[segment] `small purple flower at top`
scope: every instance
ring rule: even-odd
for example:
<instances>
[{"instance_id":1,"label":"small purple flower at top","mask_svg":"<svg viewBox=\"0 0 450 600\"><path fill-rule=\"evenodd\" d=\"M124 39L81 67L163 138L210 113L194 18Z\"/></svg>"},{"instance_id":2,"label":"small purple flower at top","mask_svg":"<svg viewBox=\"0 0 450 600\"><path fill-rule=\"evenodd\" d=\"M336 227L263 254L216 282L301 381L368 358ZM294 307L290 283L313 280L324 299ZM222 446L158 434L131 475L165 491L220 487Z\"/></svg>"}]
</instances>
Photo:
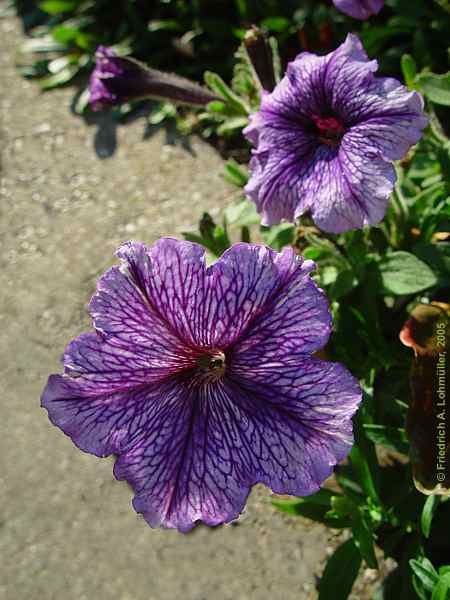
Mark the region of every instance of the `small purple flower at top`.
<instances>
[{"instance_id":1,"label":"small purple flower at top","mask_svg":"<svg viewBox=\"0 0 450 600\"><path fill-rule=\"evenodd\" d=\"M262 245L236 244L207 269L203 249L198 245L164 237L151 248L135 242L126 243L117 253L123 264L111 268L99 281L89 307L96 332L82 334L67 346L64 356L65 375L51 375L42 396L42 404L48 411L50 420L67 434L81 450L100 456L117 455L114 472L117 479L126 479L135 490L133 505L152 527L161 525L187 532L198 520L212 526L238 518L252 486L260 481L279 494L307 495L317 491L338 461L347 456L353 442L351 418L362 399L359 384L343 366L311 356L327 343L332 323L325 295L310 278L313 261L304 261L287 248L280 254Z\"/></svg>"},{"instance_id":2,"label":"small purple flower at top","mask_svg":"<svg viewBox=\"0 0 450 600\"><path fill-rule=\"evenodd\" d=\"M332 0L337 9L350 16L356 19L363 20L368 19L370 16L378 14L383 7L384 3L384 0Z\"/></svg>"},{"instance_id":3,"label":"small purple flower at top","mask_svg":"<svg viewBox=\"0 0 450 600\"><path fill-rule=\"evenodd\" d=\"M168 100L179 103L203 106L212 101L217 100L216 96L201 86L185 78L175 75L152 69L132 58L119 56L110 48L99 46L96 52L96 65L91 75L89 87L90 97L90 103L93 110L99 110L107 106L111 106L143 98L154 98Z\"/></svg>"},{"instance_id":4,"label":"small purple flower at top","mask_svg":"<svg viewBox=\"0 0 450 600\"><path fill-rule=\"evenodd\" d=\"M419 140L428 119L424 116L422 97L416 92L410 92L395 79L374 77L378 62L369 60L358 38L351 33L338 49L323 57L303 52L288 66L286 75L270 94L263 94L260 110L250 117L250 125L243 131L255 147L250 164L251 177L246 187L247 196L254 201L265 225L277 224L282 219L293 221L305 213L310 213L317 226L326 231L336 233L377 223L383 218L396 178L392 161L403 158L409 148Z\"/></svg>"}]
</instances>

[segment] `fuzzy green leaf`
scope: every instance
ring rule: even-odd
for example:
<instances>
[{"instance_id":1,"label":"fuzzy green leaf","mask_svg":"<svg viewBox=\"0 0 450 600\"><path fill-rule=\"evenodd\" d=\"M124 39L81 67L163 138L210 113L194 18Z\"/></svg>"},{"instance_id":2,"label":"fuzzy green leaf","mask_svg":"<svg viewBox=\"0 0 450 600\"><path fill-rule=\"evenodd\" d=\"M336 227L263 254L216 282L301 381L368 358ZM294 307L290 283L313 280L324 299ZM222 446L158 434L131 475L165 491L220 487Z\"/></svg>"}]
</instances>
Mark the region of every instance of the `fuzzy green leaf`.
<instances>
[{"instance_id":1,"label":"fuzzy green leaf","mask_svg":"<svg viewBox=\"0 0 450 600\"><path fill-rule=\"evenodd\" d=\"M319 585L319 600L346 600L351 592L354 583L357 577L361 564L361 555L353 540L351 539L339 546L327 563Z\"/></svg>"},{"instance_id":2,"label":"fuzzy green leaf","mask_svg":"<svg viewBox=\"0 0 450 600\"><path fill-rule=\"evenodd\" d=\"M437 283L437 278L428 265L420 260L413 254L403 251L389 253L381 259L378 266L384 291L385 293L397 295L402 295L413 294L431 287Z\"/></svg>"}]
</instances>

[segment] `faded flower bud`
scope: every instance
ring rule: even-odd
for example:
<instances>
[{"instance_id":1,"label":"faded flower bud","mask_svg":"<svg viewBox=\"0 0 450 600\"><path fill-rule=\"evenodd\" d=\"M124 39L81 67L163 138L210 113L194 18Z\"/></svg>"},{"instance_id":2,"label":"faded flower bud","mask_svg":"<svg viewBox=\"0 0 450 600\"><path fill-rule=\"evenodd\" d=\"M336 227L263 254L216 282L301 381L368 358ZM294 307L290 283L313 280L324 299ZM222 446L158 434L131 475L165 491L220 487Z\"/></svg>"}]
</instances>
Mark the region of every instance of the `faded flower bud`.
<instances>
[{"instance_id":1,"label":"faded flower bud","mask_svg":"<svg viewBox=\"0 0 450 600\"><path fill-rule=\"evenodd\" d=\"M411 399L407 420L407 431L411 446L410 454L415 485L421 493L437 495L450 495L450 414L448 410L450 328L450 305L434 302L428 305L421 304L416 307L400 332L400 339L404 345L413 348L415 356L412 365L410 377Z\"/></svg>"}]
</instances>

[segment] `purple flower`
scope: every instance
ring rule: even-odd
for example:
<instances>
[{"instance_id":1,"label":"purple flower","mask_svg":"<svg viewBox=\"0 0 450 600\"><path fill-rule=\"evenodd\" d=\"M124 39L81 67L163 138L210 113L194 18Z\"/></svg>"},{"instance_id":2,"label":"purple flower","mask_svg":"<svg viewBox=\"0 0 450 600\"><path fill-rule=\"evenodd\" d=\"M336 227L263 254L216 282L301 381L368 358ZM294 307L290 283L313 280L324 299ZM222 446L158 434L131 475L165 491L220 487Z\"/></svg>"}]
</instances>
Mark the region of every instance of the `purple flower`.
<instances>
[{"instance_id":1,"label":"purple flower","mask_svg":"<svg viewBox=\"0 0 450 600\"><path fill-rule=\"evenodd\" d=\"M384 4L384 0L332 0L337 9L356 19L363 20L367 19L372 15L378 14L378 13L382 8Z\"/></svg>"},{"instance_id":2,"label":"purple flower","mask_svg":"<svg viewBox=\"0 0 450 600\"><path fill-rule=\"evenodd\" d=\"M121 63L122 59L111 49L103 46L99 46L95 54L96 60L95 68L91 75L89 88L90 96L90 104L94 110L99 110L106 105L114 105L119 103L119 93L110 82L116 77L123 77L125 73L125 69Z\"/></svg>"},{"instance_id":3,"label":"purple flower","mask_svg":"<svg viewBox=\"0 0 450 600\"><path fill-rule=\"evenodd\" d=\"M52 422L68 434L80 449L98 456L117 455L114 473L117 479L126 479L135 490L134 507L152 527L162 525L188 532L198 519L211 526L234 520L242 510L252 485L260 481L279 493L306 495L313 493L330 474L335 464L347 455L352 443L352 417L361 399L360 386L344 367L311 356L326 344L332 324L325 296L310 278L313 261L303 261L289 249L280 254L263 246L238 244L227 251L213 266L205 267L204 250L198 245L164 237L151 248L135 242L126 243L117 253L122 262L102 275L89 307L96 332L82 334L68 345L64 355L65 375L51 375L41 398Z\"/></svg>"},{"instance_id":4,"label":"purple flower","mask_svg":"<svg viewBox=\"0 0 450 600\"><path fill-rule=\"evenodd\" d=\"M358 38L351 34L337 50L323 57L303 52L288 67L286 75L271 93L263 95L260 111L250 117L250 125L243 131L255 147L250 165L251 176L245 192L255 203L265 225L277 224L282 219L294 220L308 211L317 225L323 230L336 233L377 223L383 218L396 178L392 160L401 159L410 147L418 141L427 122L423 112L423 100L417 92L410 92L393 78L376 78L377 61L369 61Z\"/></svg>"},{"instance_id":5,"label":"purple flower","mask_svg":"<svg viewBox=\"0 0 450 600\"><path fill-rule=\"evenodd\" d=\"M96 53L96 66L91 75L89 88L90 94L90 103L93 110L99 110L107 106L115 105L142 98L154 98L170 100L174 102L203 106L212 101L218 99L215 95L194 82L182 77L152 69L131 58L118 56L110 47L98 46Z\"/></svg>"}]
</instances>

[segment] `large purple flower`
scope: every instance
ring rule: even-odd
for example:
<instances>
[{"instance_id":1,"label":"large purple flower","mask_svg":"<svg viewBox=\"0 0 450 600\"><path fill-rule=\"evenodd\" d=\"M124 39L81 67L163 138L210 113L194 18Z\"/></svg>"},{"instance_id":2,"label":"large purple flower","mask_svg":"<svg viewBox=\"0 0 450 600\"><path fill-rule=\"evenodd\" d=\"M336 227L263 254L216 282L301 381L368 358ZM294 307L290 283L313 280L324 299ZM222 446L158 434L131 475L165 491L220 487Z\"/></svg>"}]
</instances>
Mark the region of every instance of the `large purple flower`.
<instances>
[{"instance_id":1,"label":"large purple flower","mask_svg":"<svg viewBox=\"0 0 450 600\"><path fill-rule=\"evenodd\" d=\"M382 8L384 4L384 0L333 0L334 5L341 11L350 16L356 19L363 20L367 19L372 15L378 14L378 13Z\"/></svg>"},{"instance_id":2,"label":"large purple flower","mask_svg":"<svg viewBox=\"0 0 450 600\"><path fill-rule=\"evenodd\" d=\"M272 92L264 94L259 112L251 116L249 126L243 131L255 147L251 161L251 177L246 188L247 196L254 201L266 225L278 223L282 218L293 220L309 211L317 225L325 231L338 232L377 223L383 218L396 177L391 161L402 158L410 147L418 141L427 122L423 112L423 100L417 92L410 92L393 78L376 78L377 61L369 61L358 38L351 34L337 50L323 57L303 52L289 65L285 76Z\"/></svg>"},{"instance_id":3,"label":"large purple flower","mask_svg":"<svg viewBox=\"0 0 450 600\"><path fill-rule=\"evenodd\" d=\"M352 417L361 399L359 384L342 366L310 356L325 345L330 333L331 322L326 298L309 276L315 264L295 256L291 248L280 254L263 246L236 244L212 266L206 268L203 248L195 244L164 238L150 248L131 241L118 250L121 266L112 267L100 280L89 307L96 332L82 334L67 346L64 356L65 375L51 375L41 400L52 422L68 434L79 448L99 456L118 455L113 474L119 479L126 479L135 489L134 507L153 526L164 525L188 532L198 519L211 526L230 521L241 513L251 486L260 481L279 493L307 495L316 491L338 461L346 456L352 444Z\"/></svg>"},{"instance_id":4,"label":"large purple flower","mask_svg":"<svg viewBox=\"0 0 450 600\"><path fill-rule=\"evenodd\" d=\"M180 103L203 106L217 98L212 92L185 78L150 68L132 58L119 56L110 48L99 46L96 52L96 65L91 75L89 87L90 103L93 110L99 110L107 106L111 106L138 99L147 98L167 99L176 103Z\"/></svg>"}]
</instances>

